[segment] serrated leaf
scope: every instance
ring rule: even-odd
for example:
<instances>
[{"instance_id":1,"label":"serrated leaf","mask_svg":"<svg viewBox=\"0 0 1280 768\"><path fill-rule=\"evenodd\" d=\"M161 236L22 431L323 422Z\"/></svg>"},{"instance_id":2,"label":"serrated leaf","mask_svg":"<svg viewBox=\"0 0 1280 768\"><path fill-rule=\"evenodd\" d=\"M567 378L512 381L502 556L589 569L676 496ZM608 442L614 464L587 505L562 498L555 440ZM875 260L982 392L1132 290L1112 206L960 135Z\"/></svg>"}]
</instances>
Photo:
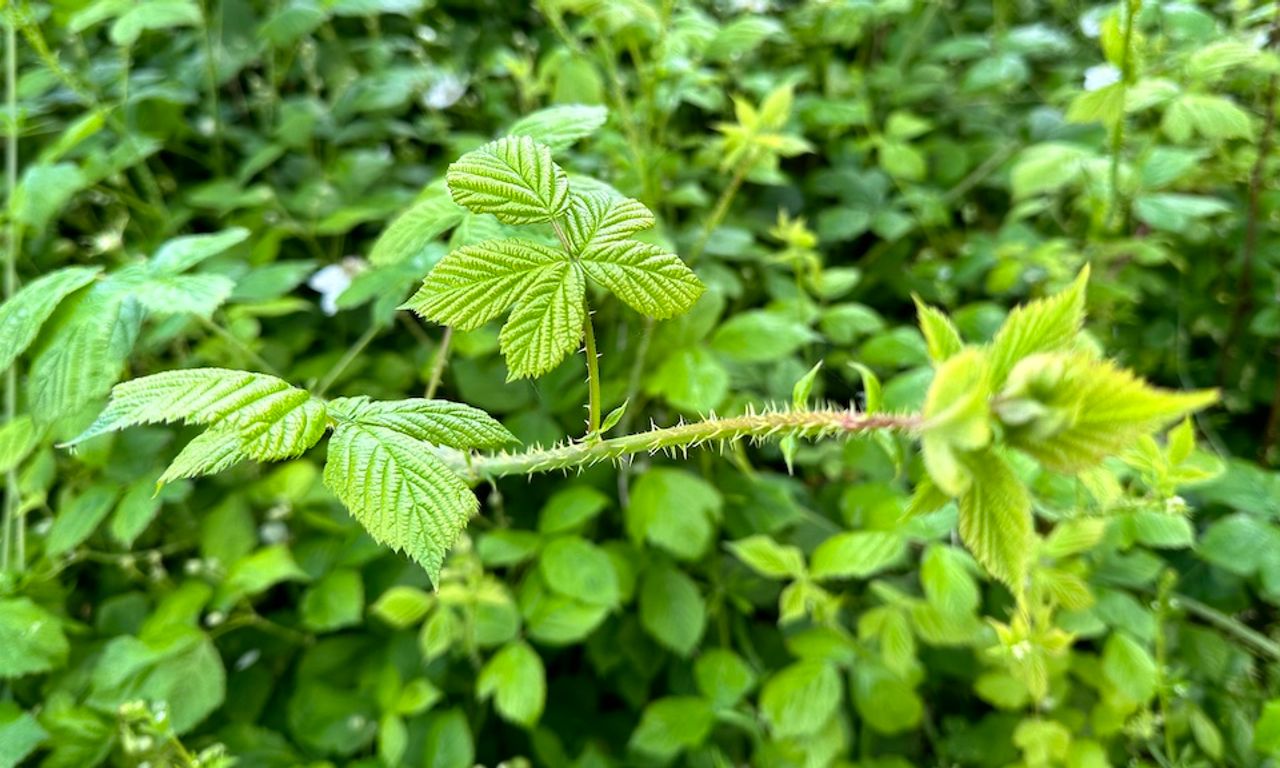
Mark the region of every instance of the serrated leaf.
<instances>
[{"instance_id":1,"label":"serrated leaf","mask_svg":"<svg viewBox=\"0 0 1280 768\"><path fill-rule=\"evenodd\" d=\"M1133 446L1140 438L1218 400L1217 391L1176 392L1153 387L1129 372L1107 362L1076 355L1043 355L1047 363L1059 363L1064 373L1047 400L1050 406L1065 410L1071 417L1058 429L1049 433L1026 434L1015 429L1008 431L1008 442L1055 471L1077 473ZM1027 365L1033 364L1041 358L1029 358Z\"/></svg>"},{"instance_id":2,"label":"serrated leaf","mask_svg":"<svg viewBox=\"0 0 1280 768\"><path fill-rule=\"evenodd\" d=\"M334 418L355 421L371 426L385 427L430 444L460 448L498 448L516 441L515 437L503 426L482 410L456 402L416 398L394 401L373 401L365 396L349 398L336 398L327 404L328 411Z\"/></svg>"},{"instance_id":3,"label":"serrated leaf","mask_svg":"<svg viewBox=\"0 0 1280 768\"><path fill-rule=\"evenodd\" d=\"M580 262L587 275L640 313L656 319L666 319L689 310L704 290L704 286L694 273L674 254L667 252L659 246L637 241L625 241L608 246L591 247L579 255Z\"/></svg>"},{"instance_id":4,"label":"serrated leaf","mask_svg":"<svg viewBox=\"0 0 1280 768\"><path fill-rule=\"evenodd\" d=\"M0 370L7 370L18 356L24 352L35 339L41 328L53 313L63 299L91 282L102 271L96 267L68 267L47 274L25 285L0 306Z\"/></svg>"},{"instance_id":5,"label":"serrated leaf","mask_svg":"<svg viewBox=\"0 0 1280 768\"><path fill-rule=\"evenodd\" d=\"M247 458L242 446L242 441L235 429L212 427L194 438L186 444L157 480L157 485L161 486L179 479L192 478L216 474L229 469Z\"/></svg>"},{"instance_id":6,"label":"serrated leaf","mask_svg":"<svg viewBox=\"0 0 1280 768\"><path fill-rule=\"evenodd\" d=\"M1074 340L1082 328L1085 304L1085 291L1091 269L1086 265L1071 286L1056 295L1017 307L1010 314L991 342L990 355L992 383L999 388L1018 361L1032 354L1064 349Z\"/></svg>"},{"instance_id":7,"label":"serrated leaf","mask_svg":"<svg viewBox=\"0 0 1280 768\"><path fill-rule=\"evenodd\" d=\"M545 270L538 280L527 287L517 302L500 334L500 344L512 379L541 375L553 369L569 354L576 350L582 338L585 318L585 282L582 271L577 265L561 262Z\"/></svg>"},{"instance_id":8,"label":"serrated leaf","mask_svg":"<svg viewBox=\"0 0 1280 768\"><path fill-rule=\"evenodd\" d=\"M118 379L140 331L143 315L141 305L134 299L104 282L97 284L72 305L61 308L49 332L50 341L35 355L28 380L28 396L32 415L38 422L47 424L79 411L95 399L105 396Z\"/></svg>"},{"instance_id":9,"label":"serrated leaf","mask_svg":"<svg viewBox=\"0 0 1280 768\"><path fill-rule=\"evenodd\" d=\"M445 187L442 183L431 185L424 194L408 209L391 222L381 233L369 252L369 262L376 266L397 264L412 258L418 254L430 243L446 231L460 224L468 214L450 198Z\"/></svg>"},{"instance_id":10,"label":"serrated leaf","mask_svg":"<svg viewBox=\"0 0 1280 768\"><path fill-rule=\"evenodd\" d=\"M988 400L990 396L987 362L979 350L970 349L953 356L940 365L926 396L923 412L925 423L921 441L925 466L934 484L948 495L959 496L968 488L970 480L967 467L962 460L964 453L984 448L992 438Z\"/></svg>"},{"instance_id":11,"label":"serrated leaf","mask_svg":"<svg viewBox=\"0 0 1280 768\"><path fill-rule=\"evenodd\" d=\"M522 240L507 239L488 241L459 249L448 254L429 273L418 291L404 306L431 321L463 330L472 330L500 315L527 292L530 286L541 278L544 272L567 263L566 256L557 249Z\"/></svg>"},{"instance_id":12,"label":"serrated leaf","mask_svg":"<svg viewBox=\"0 0 1280 768\"><path fill-rule=\"evenodd\" d=\"M464 155L449 167L446 178L451 195L456 203L476 213L489 213L506 223L525 224L549 221L563 213L569 204L569 188L566 174L552 159L550 148L525 135L497 140Z\"/></svg>"},{"instance_id":13,"label":"serrated leaf","mask_svg":"<svg viewBox=\"0 0 1280 768\"><path fill-rule=\"evenodd\" d=\"M919 325L926 342L930 358L936 363L942 363L962 350L964 343L951 320L939 310L924 303L919 297L913 296L917 309Z\"/></svg>"},{"instance_id":14,"label":"serrated leaf","mask_svg":"<svg viewBox=\"0 0 1280 768\"><path fill-rule=\"evenodd\" d=\"M959 531L964 544L986 570L1017 593L1021 591L1032 547L1033 524L1030 499L1026 489L1006 460L991 450L972 457L967 463L972 481L971 487L959 500Z\"/></svg>"},{"instance_id":15,"label":"serrated leaf","mask_svg":"<svg viewBox=\"0 0 1280 768\"><path fill-rule=\"evenodd\" d=\"M564 150L579 140L595 133L607 121L608 113L604 107L575 104L566 104L547 108L527 115L512 125L508 132L509 136L527 136L547 146L553 151Z\"/></svg>"},{"instance_id":16,"label":"serrated leaf","mask_svg":"<svg viewBox=\"0 0 1280 768\"><path fill-rule=\"evenodd\" d=\"M478 507L478 502L462 480L429 451L426 444L391 429L352 422L341 422L330 437L323 481L376 541L408 555L425 569L433 583L437 583L444 558Z\"/></svg>"},{"instance_id":17,"label":"serrated leaf","mask_svg":"<svg viewBox=\"0 0 1280 768\"><path fill-rule=\"evenodd\" d=\"M629 240L633 234L654 227L655 221L653 213L640 201L629 198L616 198L597 193L575 194L564 220L564 232L572 253L577 255L593 249L603 248Z\"/></svg>"},{"instance_id":18,"label":"serrated leaf","mask_svg":"<svg viewBox=\"0 0 1280 768\"><path fill-rule=\"evenodd\" d=\"M196 368L163 372L122 383L113 388L110 402L92 425L68 444L73 445L101 434L138 425L180 421L190 424L209 424L225 419L237 424L247 424L257 421L264 415L294 407L307 398L307 393L274 376L220 368Z\"/></svg>"}]
</instances>

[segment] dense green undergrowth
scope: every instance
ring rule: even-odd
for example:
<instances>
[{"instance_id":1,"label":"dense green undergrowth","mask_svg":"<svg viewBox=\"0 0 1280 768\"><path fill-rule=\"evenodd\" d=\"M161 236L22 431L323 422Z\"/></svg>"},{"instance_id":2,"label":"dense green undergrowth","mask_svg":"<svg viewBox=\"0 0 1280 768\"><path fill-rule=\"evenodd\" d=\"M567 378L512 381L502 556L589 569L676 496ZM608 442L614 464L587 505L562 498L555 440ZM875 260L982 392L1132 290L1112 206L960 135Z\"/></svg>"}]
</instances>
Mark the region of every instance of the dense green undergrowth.
<instances>
[{"instance_id":1,"label":"dense green undergrowth","mask_svg":"<svg viewBox=\"0 0 1280 768\"><path fill-rule=\"evenodd\" d=\"M1280 759L1280 475L1268 469L1280 450L1280 198L1275 133L1280 4L1260 3L827 0L453 2L449 0L10 0L2 6L6 41L6 302L0 306L0 367L7 371L0 451L5 487L0 572L0 766L609 765L914 766L1268 766Z\"/></svg>"}]
</instances>

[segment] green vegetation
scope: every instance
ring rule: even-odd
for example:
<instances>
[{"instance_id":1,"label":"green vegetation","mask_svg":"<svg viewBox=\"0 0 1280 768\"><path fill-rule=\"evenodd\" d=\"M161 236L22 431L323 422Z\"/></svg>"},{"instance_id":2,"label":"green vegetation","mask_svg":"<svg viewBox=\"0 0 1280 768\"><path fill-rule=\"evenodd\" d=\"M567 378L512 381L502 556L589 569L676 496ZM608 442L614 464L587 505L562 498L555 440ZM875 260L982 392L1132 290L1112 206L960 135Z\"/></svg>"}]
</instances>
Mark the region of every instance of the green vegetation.
<instances>
[{"instance_id":1,"label":"green vegetation","mask_svg":"<svg viewBox=\"0 0 1280 768\"><path fill-rule=\"evenodd\" d=\"M0 2L6 35L5 301L0 306L4 515L0 536L0 768L549 765L951 766L1045 768L1268 766L1280 761L1280 472L1280 276L1275 116L1280 89L1280 4L1125 1L1097 4L901 0L456 2L452 0L12 0Z\"/></svg>"}]
</instances>

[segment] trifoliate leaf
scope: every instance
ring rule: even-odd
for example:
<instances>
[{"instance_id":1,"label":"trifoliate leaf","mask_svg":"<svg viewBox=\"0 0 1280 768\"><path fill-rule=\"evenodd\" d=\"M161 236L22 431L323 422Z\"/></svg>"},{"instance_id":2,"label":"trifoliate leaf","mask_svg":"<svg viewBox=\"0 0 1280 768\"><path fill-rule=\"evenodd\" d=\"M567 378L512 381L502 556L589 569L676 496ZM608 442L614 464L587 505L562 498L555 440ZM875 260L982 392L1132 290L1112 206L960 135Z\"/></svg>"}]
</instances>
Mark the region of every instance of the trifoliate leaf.
<instances>
[{"instance_id":1,"label":"trifoliate leaf","mask_svg":"<svg viewBox=\"0 0 1280 768\"><path fill-rule=\"evenodd\" d=\"M629 198L613 198L603 194L591 193L587 194L575 194L565 217L564 232L572 252L577 255L590 250L604 248L628 240L632 235L655 226L655 218L651 211L639 201Z\"/></svg>"},{"instance_id":2,"label":"trifoliate leaf","mask_svg":"<svg viewBox=\"0 0 1280 768\"><path fill-rule=\"evenodd\" d=\"M544 270L537 281L526 287L501 332L500 343L512 379L541 375L553 369L569 354L576 350L582 338L585 318L585 281L581 269L575 264L561 262Z\"/></svg>"},{"instance_id":3,"label":"trifoliate leaf","mask_svg":"<svg viewBox=\"0 0 1280 768\"><path fill-rule=\"evenodd\" d=\"M964 343L951 320L939 310L926 304L917 297L913 296L917 309L920 329L926 341L930 358L936 363L941 363L962 350Z\"/></svg>"},{"instance_id":4,"label":"trifoliate leaf","mask_svg":"<svg viewBox=\"0 0 1280 768\"><path fill-rule=\"evenodd\" d=\"M549 221L563 213L569 204L569 188L566 174L552 159L550 149L525 135L497 140L464 155L449 167L446 177L450 192L455 202L476 213L490 213L505 223L524 224Z\"/></svg>"},{"instance_id":5,"label":"trifoliate leaf","mask_svg":"<svg viewBox=\"0 0 1280 768\"><path fill-rule=\"evenodd\" d=\"M558 250L523 240L506 239L487 241L451 252L440 261L427 276L421 288L404 306L431 321L463 330L473 330L496 317L527 293L528 289L548 271L566 263L566 256Z\"/></svg>"},{"instance_id":6,"label":"trifoliate leaf","mask_svg":"<svg viewBox=\"0 0 1280 768\"><path fill-rule=\"evenodd\" d=\"M0 370L7 370L18 356L24 352L36 337L41 328L64 298L91 282L102 271L95 267L68 267L47 274L25 285L0 306Z\"/></svg>"},{"instance_id":7,"label":"trifoliate leaf","mask_svg":"<svg viewBox=\"0 0 1280 768\"><path fill-rule=\"evenodd\" d=\"M1031 354L1065 349L1076 337L1084 323L1085 291L1091 269L1086 264L1070 287L1058 294L1017 307L1010 314L991 342L990 358L992 383L999 387L1018 361Z\"/></svg>"},{"instance_id":8,"label":"trifoliate leaf","mask_svg":"<svg viewBox=\"0 0 1280 768\"><path fill-rule=\"evenodd\" d=\"M608 113L604 107L575 104L566 104L547 108L527 115L512 125L508 132L509 136L527 136L555 151L564 150L579 140L593 134L607 121Z\"/></svg>"},{"instance_id":9,"label":"trifoliate leaf","mask_svg":"<svg viewBox=\"0 0 1280 768\"><path fill-rule=\"evenodd\" d=\"M605 287L638 312L656 319L666 319L687 311L702 293L705 288L695 274L674 254L664 251L661 247L637 241L623 241L613 245L589 248L578 256L587 276Z\"/></svg>"},{"instance_id":10,"label":"trifoliate leaf","mask_svg":"<svg viewBox=\"0 0 1280 768\"><path fill-rule=\"evenodd\" d=\"M391 429L427 443L458 448L496 448L516 441L515 437L502 425L482 410L451 401L414 398L396 401L371 401L368 397L361 396L350 398L337 398L327 404L328 410L334 417Z\"/></svg>"},{"instance_id":11,"label":"trifoliate leaf","mask_svg":"<svg viewBox=\"0 0 1280 768\"><path fill-rule=\"evenodd\" d=\"M425 569L433 583L437 583L445 556L478 508L478 502L461 479L432 454L427 444L385 427L345 421L339 423L330 439L324 471L324 482L376 541L408 555Z\"/></svg>"},{"instance_id":12,"label":"trifoliate leaf","mask_svg":"<svg viewBox=\"0 0 1280 768\"><path fill-rule=\"evenodd\" d=\"M1030 499L1024 486L1005 459L991 450L971 457L966 463L971 477L971 487L959 500L959 529L962 540L973 555L989 572L1016 592L1021 590L1032 546L1033 524Z\"/></svg>"}]
</instances>

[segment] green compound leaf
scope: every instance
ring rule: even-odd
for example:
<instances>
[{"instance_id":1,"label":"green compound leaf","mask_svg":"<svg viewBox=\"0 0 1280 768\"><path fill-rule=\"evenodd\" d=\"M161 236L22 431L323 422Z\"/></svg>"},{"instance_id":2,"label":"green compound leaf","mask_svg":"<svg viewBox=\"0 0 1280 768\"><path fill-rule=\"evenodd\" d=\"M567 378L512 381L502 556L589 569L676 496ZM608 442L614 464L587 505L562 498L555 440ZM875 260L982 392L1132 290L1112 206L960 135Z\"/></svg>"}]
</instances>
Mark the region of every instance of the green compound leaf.
<instances>
[{"instance_id":1,"label":"green compound leaf","mask_svg":"<svg viewBox=\"0 0 1280 768\"><path fill-rule=\"evenodd\" d=\"M507 429L482 410L456 402L416 398L386 402L372 401L366 396L338 398L327 403L328 412L336 418L345 419L394 430L414 439L432 444L460 448L497 448L518 441Z\"/></svg>"},{"instance_id":2,"label":"green compound leaf","mask_svg":"<svg viewBox=\"0 0 1280 768\"><path fill-rule=\"evenodd\" d=\"M425 569L433 583L437 583L445 555L478 509L478 502L463 481L432 454L429 445L392 429L353 421L341 421L330 438L324 472L324 482L376 541L408 555Z\"/></svg>"},{"instance_id":3,"label":"green compound leaf","mask_svg":"<svg viewBox=\"0 0 1280 768\"><path fill-rule=\"evenodd\" d=\"M1030 499L1025 487L1006 460L996 452L988 450L970 457L966 463L971 477L971 486L959 501L959 529L962 540L973 555L990 573L1017 593L1022 589L1032 547L1033 524Z\"/></svg>"},{"instance_id":4,"label":"green compound leaf","mask_svg":"<svg viewBox=\"0 0 1280 768\"><path fill-rule=\"evenodd\" d=\"M500 333L500 344L510 372L509 379L537 376L552 370L569 354L576 350L582 338L585 318L585 282L581 268L566 261L545 269L537 281L527 287Z\"/></svg>"},{"instance_id":5,"label":"green compound leaf","mask_svg":"<svg viewBox=\"0 0 1280 768\"><path fill-rule=\"evenodd\" d=\"M1074 340L1082 328L1085 304L1085 290L1091 271L1086 264L1070 287L1058 294L1017 307L1012 311L992 341L990 352L992 382L997 387L1002 384L1017 362L1032 354L1064 349Z\"/></svg>"},{"instance_id":6,"label":"green compound leaf","mask_svg":"<svg viewBox=\"0 0 1280 768\"><path fill-rule=\"evenodd\" d=\"M94 280L101 270L95 267L68 267L47 274L24 286L0 306L0 370L7 370L18 356L24 352L34 340L45 322L52 314L63 299Z\"/></svg>"},{"instance_id":7,"label":"green compound leaf","mask_svg":"<svg viewBox=\"0 0 1280 768\"><path fill-rule=\"evenodd\" d=\"M656 319L667 319L690 309L704 290L704 286L690 269L674 254L665 251L659 246L633 240L597 247L591 246L579 256L583 268L589 277L605 287L638 312Z\"/></svg>"},{"instance_id":8,"label":"green compound leaf","mask_svg":"<svg viewBox=\"0 0 1280 768\"><path fill-rule=\"evenodd\" d=\"M404 306L431 321L463 330L473 330L503 313L548 271L566 263L566 256L556 249L523 240L506 239L487 241L451 252L432 269L417 292Z\"/></svg>"},{"instance_id":9,"label":"green compound leaf","mask_svg":"<svg viewBox=\"0 0 1280 768\"><path fill-rule=\"evenodd\" d=\"M569 186L566 174L552 159L550 148L524 135L497 140L464 155L449 167L446 178L454 202L476 213L489 213L506 223L525 224L549 221L563 213L569 204Z\"/></svg>"}]
</instances>

